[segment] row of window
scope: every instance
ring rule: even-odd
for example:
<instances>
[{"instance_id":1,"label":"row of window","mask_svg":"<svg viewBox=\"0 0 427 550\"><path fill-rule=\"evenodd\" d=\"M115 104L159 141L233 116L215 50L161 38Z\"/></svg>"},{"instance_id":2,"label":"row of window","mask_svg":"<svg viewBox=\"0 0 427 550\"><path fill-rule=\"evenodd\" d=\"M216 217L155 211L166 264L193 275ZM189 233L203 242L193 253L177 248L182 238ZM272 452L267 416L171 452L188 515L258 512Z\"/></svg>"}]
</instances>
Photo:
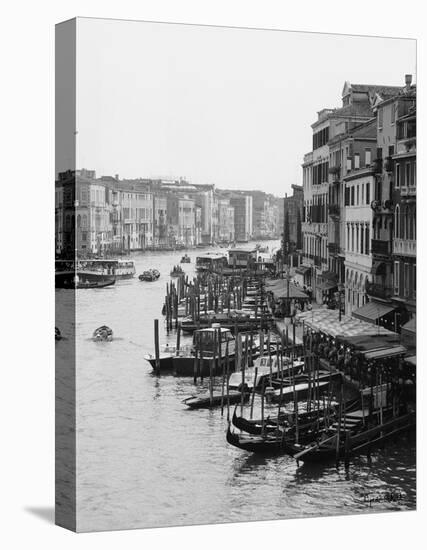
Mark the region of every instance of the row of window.
<instances>
[{"instance_id":1,"label":"row of window","mask_svg":"<svg viewBox=\"0 0 427 550\"><path fill-rule=\"evenodd\" d=\"M347 242L347 251L360 254L369 255L370 253L370 229L368 224L364 223L353 223L349 222L346 224Z\"/></svg>"},{"instance_id":2,"label":"row of window","mask_svg":"<svg viewBox=\"0 0 427 550\"><path fill-rule=\"evenodd\" d=\"M416 204L408 204L406 205L396 205L394 215L394 234L395 238L401 239L414 240L416 239Z\"/></svg>"},{"instance_id":3,"label":"row of window","mask_svg":"<svg viewBox=\"0 0 427 550\"><path fill-rule=\"evenodd\" d=\"M402 162L396 163L395 172L395 188L406 187L416 186L416 163L415 159L407 162Z\"/></svg>"},{"instance_id":4,"label":"row of window","mask_svg":"<svg viewBox=\"0 0 427 550\"><path fill-rule=\"evenodd\" d=\"M314 165L312 169L313 185L319 185L325 182L328 182L329 165L328 161L317 164L315 165Z\"/></svg>"},{"instance_id":5,"label":"row of window","mask_svg":"<svg viewBox=\"0 0 427 550\"><path fill-rule=\"evenodd\" d=\"M356 206L369 205L371 200L370 191L370 182L358 184L347 184L345 190L345 206Z\"/></svg>"},{"instance_id":6,"label":"row of window","mask_svg":"<svg viewBox=\"0 0 427 550\"><path fill-rule=\"evenodd\" d=\"M329 140L329 127L327 127L313 134L313 150L314 150L327 144Z\"/></svg>"},{"instance_id":7,"label":"row of window","mask_svg":"<svg viewBox=\"0 0 427 550\"><path fill-rule=\"evenodd\" d=\"M394 283L394 291L395 295L415 299L416 295L416 264L408 263L400 261L394 261L394 271L393 275Z\"/></svg>"}]
</instances>

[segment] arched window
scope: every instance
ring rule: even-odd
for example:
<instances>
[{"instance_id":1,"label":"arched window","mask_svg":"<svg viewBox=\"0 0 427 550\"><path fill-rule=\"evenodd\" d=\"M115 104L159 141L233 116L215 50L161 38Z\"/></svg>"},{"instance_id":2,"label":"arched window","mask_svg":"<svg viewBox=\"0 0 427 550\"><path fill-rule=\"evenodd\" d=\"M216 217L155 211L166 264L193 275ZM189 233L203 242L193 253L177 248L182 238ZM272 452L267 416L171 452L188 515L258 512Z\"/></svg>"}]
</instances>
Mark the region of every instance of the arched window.
<instances>
[{"instance_id":1,"label":"arched window","mask_svg":"<svg viewBox=\"0 0 427 550\"><path fill-rule=\"evenodd\" d=\"M409 210L408 226L408 238L409 240L413 240L414 238L414 219L412 206Z\"/></svg>"},{"instance_id":2,"label":"arched window","mask_svg":"<svg viewBox=\"0 0 427 550\"><path fill-rule=\"evenodd\" d=\"M398 204L395 209L394 222L395 233L394 234L395 238L400 238L400 208Z\"/></svg>"},{"instance_id":3,"label":"arched window","mask_svg":"<svg viewBox=\"0 0 427 550\"><path fill-rule=\"evenodd\" d=\"M83 229L87 229L87 216L88 215L84 214L82 216L82 227Z\"/></svg>"},{"instance_id":4,"label":"arched window","mask_svg":"<svg viewBox=\"0 0 427 550\"><path fill-rule=\"evenodd\" d=\"M409 228L410 212L408 204L405 208L404 215L404 238L406 239L410 238L409 235Z\"/></svg>"},{"instance_id":5,"label":"arched window","mask_svg":"<svg viewBox=\"0 0 427 550\"><path fill-rule=\"evenodd\" d=\"M413 215L414 231L414 240L416 240L416 205L414 205Z\"/></svg>"}]
</instances>

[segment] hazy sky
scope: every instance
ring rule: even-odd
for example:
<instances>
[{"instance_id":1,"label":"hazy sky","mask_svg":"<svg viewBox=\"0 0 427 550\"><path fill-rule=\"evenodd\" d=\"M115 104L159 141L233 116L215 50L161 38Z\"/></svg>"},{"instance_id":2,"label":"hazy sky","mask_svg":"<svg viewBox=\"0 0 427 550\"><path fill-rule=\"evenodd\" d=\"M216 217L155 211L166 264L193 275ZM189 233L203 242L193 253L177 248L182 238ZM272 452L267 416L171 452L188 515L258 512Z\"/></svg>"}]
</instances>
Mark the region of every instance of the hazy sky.
<instances>
[{"instance_id":1,"label":"hazy sky","mask_svg":"<svg viewBox=\"0 0 427 550\"><path fill-rule=\"evenodd\" d=\"M237 29L90 19L78 19L77 29L77 166L96 170L98 175L119 175L123 177L184 177L194 183L213 183L220 188L260 189L280 195L290 191L291 183L301 184L303 154L311 150L311 125L322 107L341 107L341 93L345 81L369 84L404 85L404 74L415 74L415 41L399 39L358 37L274 31Z\"/></svg>"}]
</instances>

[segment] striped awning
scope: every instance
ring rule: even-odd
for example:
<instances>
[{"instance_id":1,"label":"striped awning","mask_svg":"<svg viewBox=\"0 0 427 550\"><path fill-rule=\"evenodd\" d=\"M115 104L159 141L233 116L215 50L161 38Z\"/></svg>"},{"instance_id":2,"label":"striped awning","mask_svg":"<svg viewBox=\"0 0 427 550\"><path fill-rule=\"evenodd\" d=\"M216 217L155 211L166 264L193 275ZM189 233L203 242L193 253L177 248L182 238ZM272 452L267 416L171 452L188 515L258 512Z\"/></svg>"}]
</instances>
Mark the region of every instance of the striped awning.
<instances>
[{"instance_id":1,"label":"striped awning","mask_svg":"<svg viewBox=\"0 0 427 550\"><path fill-rule=\"evenodd\" d=\"M373 360L385 358L392 357L405 354L408 350L403 346L395 346L393 347L381 348L376 350L372 350L363 354L366 360Z\"/></svg>"},{"instance_id":2,"label":"striped awning","mask_svg":"<svg viewBox=\"0 0 427 550\"><path fill-rule=\"evenodd\" d=\"M343 338L355 336L363 334L367 335L371 334L390 335L394 333L386 329L358 319L344 315L341 316L341 322L339 319L339 312L336 310L332 310L325 308L320 308L298 314L296 318L301 324L303 321L305 326L313 330L322 332L333 337L341 336Z\"/></svg>"}]
</instances>

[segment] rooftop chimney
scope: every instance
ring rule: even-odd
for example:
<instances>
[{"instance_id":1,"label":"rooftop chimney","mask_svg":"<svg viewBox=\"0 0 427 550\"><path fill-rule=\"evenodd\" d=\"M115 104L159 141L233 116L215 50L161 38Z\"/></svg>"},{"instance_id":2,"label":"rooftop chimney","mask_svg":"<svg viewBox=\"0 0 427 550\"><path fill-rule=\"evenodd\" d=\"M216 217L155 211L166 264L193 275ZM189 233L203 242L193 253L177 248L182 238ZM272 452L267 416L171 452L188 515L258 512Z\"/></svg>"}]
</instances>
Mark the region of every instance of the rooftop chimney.
<instances>
[{"instance_id":1,"label":"rooftop chimney","mask_svg":"<svg viewBox=\"0 0 427 550\"><path fill-rule=\"evenodd\" d=\"M409 89L411 85L412 81L412 75L410 74L406 74L405 77L405 84L407 89Z\"/></svg>"},{"instance_id":2,"label":"rooftop chimney","mask_svg":"<svg viewBox=\"0 0 427 550\"><path fill-rule=\"evenodd\" d=\"M115 174L115 178L118 182L119 180L119 174Z\"/></svg>"}]
</instances>

